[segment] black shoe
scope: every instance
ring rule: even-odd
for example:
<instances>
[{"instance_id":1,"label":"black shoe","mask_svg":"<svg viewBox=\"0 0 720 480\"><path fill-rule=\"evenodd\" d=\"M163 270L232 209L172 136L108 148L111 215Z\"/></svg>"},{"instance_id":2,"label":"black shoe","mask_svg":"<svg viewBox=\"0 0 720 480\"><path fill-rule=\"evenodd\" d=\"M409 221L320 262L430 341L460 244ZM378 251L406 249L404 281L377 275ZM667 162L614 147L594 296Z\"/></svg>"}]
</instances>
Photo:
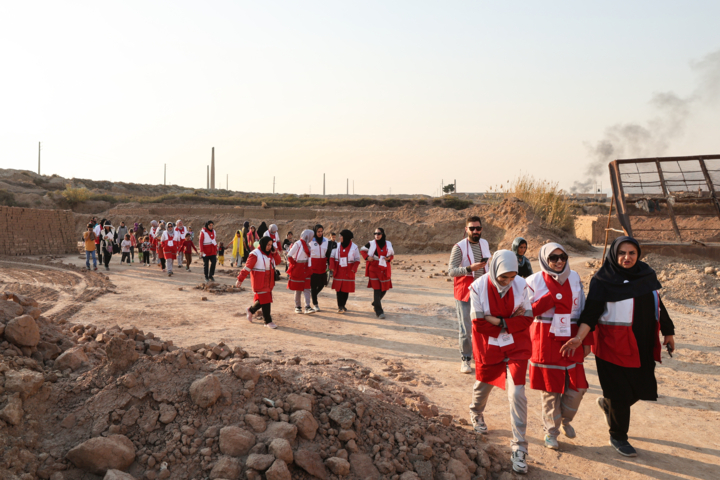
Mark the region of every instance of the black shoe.
<instances>
[{"instance_id":1,"label":"black shoe","mask_svg":"<svg viewBox=\"0 0 720 480\"><path fill-rule=\"evenodd\" d=\"M627 441L616 440L611 437L610 440L610 445L614 447L618 453L624 456L629 457L636 457L637 453L635 449L631 446L629 442Z\"/></svg>"},{"instance_id":2,"label":"black shoe","mask_svg":"<svg viewBox=\"0 0 720 480\"><path fill-rule=\"evenodd\" d=\"M210 276L209 279L210 281L215 282L215 280L213 276Z\"/></svg>"},{"instance_id":3,"label":"black shoe","mask_svg":"<svg viewBox=\"0 0 720 480\"><path fill-rule=\"evenodd\" d=\"M208 277L205 277L205 281L206 283L210 280L209 279Z\"/></svg>"}]
</instances>

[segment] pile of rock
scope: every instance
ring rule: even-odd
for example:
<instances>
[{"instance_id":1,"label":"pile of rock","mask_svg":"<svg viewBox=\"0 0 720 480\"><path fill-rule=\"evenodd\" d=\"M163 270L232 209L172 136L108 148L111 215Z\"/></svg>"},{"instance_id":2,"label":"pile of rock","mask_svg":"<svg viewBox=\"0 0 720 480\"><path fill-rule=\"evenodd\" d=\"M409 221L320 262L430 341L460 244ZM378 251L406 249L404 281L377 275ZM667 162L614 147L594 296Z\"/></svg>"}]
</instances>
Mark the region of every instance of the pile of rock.
<instances>
[{"instance_id":1,"label":"pile of rock","mask_svg":"<svg viewBox=\"0 0 720 480\"><path fill-rule=\"evenodd\" d=\"M246 289L242 287L237 287L234 285L228 285L220 284L216 282L208 282L206 283L202 283L195 286L195 289L201 290L213 294L235 293L244 291Z\"/></svg>"}]
</instances>

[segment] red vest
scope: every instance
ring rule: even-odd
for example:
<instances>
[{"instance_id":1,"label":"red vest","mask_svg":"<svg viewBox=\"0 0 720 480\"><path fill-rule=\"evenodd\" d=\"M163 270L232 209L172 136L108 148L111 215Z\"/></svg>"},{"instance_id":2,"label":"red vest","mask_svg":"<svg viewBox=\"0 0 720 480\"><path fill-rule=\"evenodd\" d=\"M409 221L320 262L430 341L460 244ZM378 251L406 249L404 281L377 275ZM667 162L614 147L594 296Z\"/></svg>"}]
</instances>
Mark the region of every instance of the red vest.
<instances>
[{"instance_id":1,"label":"red vest","mask_svg":"<svg viewBox=\"0 0 720 480\"><path fill-rule=\"evenodd\" d=\"M463 276L453 277L454 287L454 299L465 302L469 301L470 293L469 288L475 279L473 271ZM474 256L469 240L466 238L457 243L462 255L461 262L461 267L467 267L476 262ZM479 244L484 257L490 258L490 254L488 242L481 238Z\"/></svg>"},{"instance_id":2,"label":"red vest","mask_svg":"<svg viewBox=\"0 0 720 480\"><path fill-rule=\"evenodd\" d=\"M614 364L625 367L639 368L641 364L637 342L632 329L634 305L634 299L631 298L617 302L607 302L605 310L598 323L595 333L595 344L592 350L597 357ZM655 301L656 332L653 352L654 360L661 363L661 351L662 347L659 339L660 325L659 320L660 316L659 295L656 290L653 294Z\"/></svg>"}]
</instances>

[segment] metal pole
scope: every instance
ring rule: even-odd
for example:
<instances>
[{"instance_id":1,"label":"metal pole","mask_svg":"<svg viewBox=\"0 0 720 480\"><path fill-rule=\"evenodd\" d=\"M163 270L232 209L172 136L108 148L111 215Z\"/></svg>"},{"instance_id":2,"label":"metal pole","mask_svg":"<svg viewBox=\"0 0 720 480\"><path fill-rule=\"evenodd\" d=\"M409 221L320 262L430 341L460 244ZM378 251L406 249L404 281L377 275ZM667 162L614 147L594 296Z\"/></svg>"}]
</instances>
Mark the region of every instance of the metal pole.
<instances>
[{"instance_id":1,"label":"metal pole","mask_svg":"<svg viewBox=\"0 0 720 480\"><path fill-rule=\"evenodd\" d=\"M210 182L210 187L211 189L215 189L215 164L214 151L214 147L212 147L211 160Z\"/></svg>"},{"instance_id":2,"label":"metal pole","mask_svg":"<svg viewBox=\"0 0 720 480\"><path fill-rule=\"evenodd\" d=\"M41 173L41 142L38 142L38 175L42 174Z\"/></svg>"},{"instance_id":3,"label":"metal pole","mask_svg":"<svg viewBox=\"0 0 720 480\"><path fill-rule=\"evenodd\" d=\"M605 240L603 254L602 258L604 262L604 260L606 252L609 232L610 231L610 227L612 211L615 198L614 194L611 198L610 210L609 210L607 223L605 231Z\"/></svg>"},{"instance_id":4,"label":"metal pole","mask_svg":"<svg viewBox=\"0 0 720 480\"><path fill-rule=\"evenodd\" d=\"M350 194L349 193L349 179L350 178L346 179L346 195Z\"/></svg>"},{"instance_id":5,"label":"metal pole","mask_svg":"<svg viewBox=\"0 0 720 480\"><path fill-rule=\"evenodd\" d=\"M353 183L353 195L355 195L354 188L354 180Z\"/></svg>"},{"instance_id":6,"label":"metal pole","mask_svg":"<svg viewBox=\"0 0 720 480\"><path fill-rule=\"evenodd\" d=\"M454 191L453 193L457 193L457 183L455 178L454 181L454 185L453 183Z\"/></svg>"},{"instance_id":7,"label":"metal pole","mask_svg":"<svg viewBox=\"0 0 720 480\"><path fill-rule=\"evenodd\" d=\"M275 176L273 176L273 195L275 192Z\"/></svg>"},{"instance_id":8,"label":"metal pole","mask_svg":"<svg viewBox=\"0 0 720 480\"><path fill-rule=\"evenodd\" d=\"M229 190L229 174L226 174L226 190L230 191Z\"/></svg>"},{"instance_id":9,"label":"metal pole","mask_svg":"<svg viewBox=\"0 0 720 480\"><path fill-rule=\"evenodd\" d=\"M206 189L210 190L210 168L208 164L207 169L207 185Z\"/></svg>"},{"instance_id":10,"label":"metal pole","mask_svg":"<svg viewBox=\"0 0 720 480\"><path fill-rule=\"evenodd\" d=\"M164 164L164 185L166 185L166 172L167 164Z\"/></svg>"},{"instance_id":11,"label":"metal pole","mask_svg":"<svg viewBox=\"0 0 720 480\"><path fill-rule=\"evenodd\" d=\"M325 190L325 174L323 174L323 195L324 197L326 193Z\"/></svg>"}]
</instances>

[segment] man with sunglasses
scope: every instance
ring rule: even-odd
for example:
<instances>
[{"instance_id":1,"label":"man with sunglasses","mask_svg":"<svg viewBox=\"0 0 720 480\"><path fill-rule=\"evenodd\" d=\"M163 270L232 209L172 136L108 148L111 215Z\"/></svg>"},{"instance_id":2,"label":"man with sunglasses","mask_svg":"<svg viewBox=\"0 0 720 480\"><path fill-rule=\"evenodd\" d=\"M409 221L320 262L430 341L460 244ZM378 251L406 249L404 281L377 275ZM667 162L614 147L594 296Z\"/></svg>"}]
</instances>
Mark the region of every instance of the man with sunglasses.
<instances>
[{"instance_id":1,"label":"man with sunglasses","mask_svg":"<svg viewBox=\"0 0 720 480\"><path fill-rule=\"evenodd\" d=\"M488 242L481 238L482 230L481 218L472 216L467 219L465 229L466 237L452 247L448 269L448 275L454 279L454 295L456 302L456 310L458 318L460 354L462 358L460 372L469 375L472 371L472 325L469 287L475 279L486 273L485 267L491 256Z\"/></svg>"}]
</instances>

